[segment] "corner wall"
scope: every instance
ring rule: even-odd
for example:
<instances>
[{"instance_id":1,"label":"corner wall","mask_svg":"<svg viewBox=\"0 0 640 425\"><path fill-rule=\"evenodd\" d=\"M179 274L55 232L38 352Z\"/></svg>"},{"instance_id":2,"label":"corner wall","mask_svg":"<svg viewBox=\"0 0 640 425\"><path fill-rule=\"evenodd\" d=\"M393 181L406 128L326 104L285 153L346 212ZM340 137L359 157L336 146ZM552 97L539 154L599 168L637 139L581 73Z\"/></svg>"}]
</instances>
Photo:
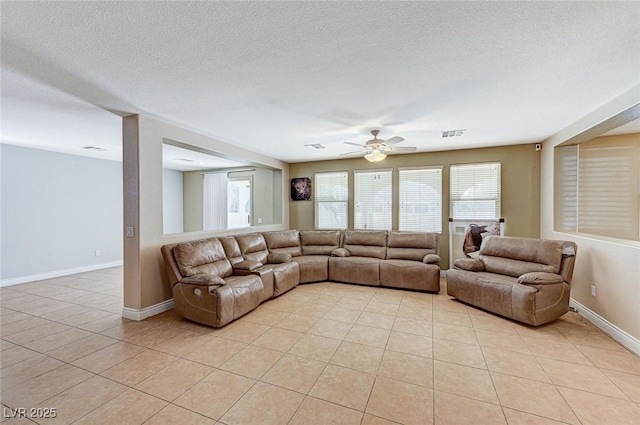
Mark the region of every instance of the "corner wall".
<instances>
[{"instance_id":1,"label":"corner wall","mask_svg":"<svg viewBox=\"0 0 640 425\"><path fill-rule=\"evenodd\" d=\"M349 228L353 228L353 170L394 168L393 179L394 206L393 204L393 228L398 229L398 167L409 167L439 165L444 165L442 180L442 212L443 224L440 251L442 259L441 267L445 271L449 266L449 166L453 164L497 161L501 161L502 177L502 215L505 219L505 233L512 236L531 237L539 238L540 168L540 152L535 150L535 144L527 144L499 147L422 153L389 156L381 163L373 164L362 158L354 158L339 160L310 162L290 164L290 178L309 177L313 180L314 173L332 171L349 171L349 195L348 210ZM289 201L290 228L305 230L314 229L314 205L313 197L311 201Z\"/></svg>"},{"instance_id":2,"label":"corner wall","mask_svg":"<svg viewBox=\"0 0 640 425\"><path fill-rule=\"evenodd\" d=\"M542 238L573 240L578 246L578 250L571 292L571 298L612 325L636 339L636 352L640 352L640 247L637 243L612 240L584 235L563 233L554 231L554 147L571 138L589 129L640 102L640 85L620 96L546 140L543 145L541 168L541 201L540 205L541 233ZM590 285L595 285L597 289L597 298L590 297Z\"/></svg>"},{"instance_id":3,"label":"corner wall","mask_svg":"<svg viewBox=\"0 0 640 425\"><path fill-rule=\"evenodd\" d=\"M1 274L2 284L16 284L118 265L122 260L122 166L120 162L1 144L1 186L2 209L1 219L2 235L2 253ZM94 254L98 249L100 256Z\"/></svg>"},{"instance_id":4,"label":"corner wall","mask_svg":"<svg viewBox=\"0 0 640 425\"><path fill-rule=\"evenodd\" d=\"M163 235L162 184L162 143L165 138L239 158L244 158L257 163L281 169L283 173L283 186L288 180L289 165L285 163L174 125L147 116L134 115L123 118L124 223L124 234L130 226L133 231L133 237L124 237L124 299L125 311L143 318L150 307L161 305L172 298L159 247L165 244L185 241L225 234L233 234L287 229L289 224L288 209L284 209L283 225L264 226L220 232L196 232L174 235Z\"/></svg>"}]
</instances>

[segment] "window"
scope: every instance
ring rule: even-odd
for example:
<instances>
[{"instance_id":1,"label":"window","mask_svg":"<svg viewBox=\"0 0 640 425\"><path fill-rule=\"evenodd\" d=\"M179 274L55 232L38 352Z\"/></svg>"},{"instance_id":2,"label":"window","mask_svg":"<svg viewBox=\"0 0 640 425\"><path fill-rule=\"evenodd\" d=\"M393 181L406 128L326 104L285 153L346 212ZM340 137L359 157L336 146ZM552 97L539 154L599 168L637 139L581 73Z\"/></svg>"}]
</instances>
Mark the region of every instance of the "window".
<instances>
[{"instance_id":1,"label":"window","mask_svg":"<svg viewBox=\"0 0 640 425\"><path fill-rule=\"evenodd\" d=\"M354 171L354 229L360 229L391 230L392 224L392 170L379 170L377 171Z\"/></svg>"},{"instance_id":2,"label":"window","mask_svg":"<svg viewBox=\"0 0 640 425\"><path fill-rule=\"evenodd\" d=\"M347 209L348 199L348 174L345 170L344 172L315 173L315 229L346 229L348 217Z\"/></svg>"},{"instance_id":3,"label":"window","mask_svg":"<svg viewBox=\"0 0 640 425\"><path fill-rule=\"evenodd\" d=\"M399 169L399 231L417 231L441 233L442 229L442 167Z\"/></svg>"},{"instance_id":4,"label":"window","mask_svg":"<svg viewBox=\"0 0 640 425\"><path fill-rule=\"evenodd\" d=\"M203 175L203 230L215 230L227 228L227 177L226 173L208 173Z\"/></svg>"},{"instance_id":5,"label":"window","mask_svg":"<svg viewBox=\"0 0 640 425\"><path fill-rule=\"evenodd\" d=\"M485 163L450 165L450 212L452 219L467 220L492 220L499 219L501 215L501 165L499 162Z\"/></svg>"},{"instance_id":6,"label":"window","mask_svg":"<svg viewBox=\"0 0 640 425\"><path fill-rule=\"evenodd\" d=\"M639 186L640 144L636 134L600 137L574 146L561 146L556 149L556 177L560 179L557 185L555 230L576 232L640 241L640 190Z\"/></svg>"}]
</instances>

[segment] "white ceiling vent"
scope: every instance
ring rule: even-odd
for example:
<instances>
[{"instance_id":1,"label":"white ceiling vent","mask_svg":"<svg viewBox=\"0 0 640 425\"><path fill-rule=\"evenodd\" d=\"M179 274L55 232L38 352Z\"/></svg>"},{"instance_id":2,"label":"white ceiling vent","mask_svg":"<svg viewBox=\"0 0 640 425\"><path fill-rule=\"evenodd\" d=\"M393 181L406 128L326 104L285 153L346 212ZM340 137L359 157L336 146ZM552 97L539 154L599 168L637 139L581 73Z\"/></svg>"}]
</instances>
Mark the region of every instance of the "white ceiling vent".
<instances>
[{"instance_id":1,"label":"white ceiling vent","mask_svg":"<svg viewBox=\"0 0 640 425\"><path fill-rule=\"evenodd\" d=\"M324 147L322 144L316 143L318 144L306 144L305 146L311 149L325 149L325 145Z\"/></svg>"},{"instance_id":2,"label":"white ceiling vent","mask_svg":"<svg viewBox=\"0 0 640 425\"><path fill-rule=\"evenodd\" d=\"M454 130L444 131L442 132L442 136L443 138L454 137L458 137L463 136L466 131L466 129L462 129L460 130Z\"/></svg>"},{"instance_id":3,"label":"white ceiling vent","mask_svg":"<svg viewBox=\"0 0 640 425\"><path fill-rule=\"evenodd\" d=\"M106 149L105 148L101 148L96 146L84 146L81 148L86 150L101 151L106 151Z\"/></svg>"}]
</instances>

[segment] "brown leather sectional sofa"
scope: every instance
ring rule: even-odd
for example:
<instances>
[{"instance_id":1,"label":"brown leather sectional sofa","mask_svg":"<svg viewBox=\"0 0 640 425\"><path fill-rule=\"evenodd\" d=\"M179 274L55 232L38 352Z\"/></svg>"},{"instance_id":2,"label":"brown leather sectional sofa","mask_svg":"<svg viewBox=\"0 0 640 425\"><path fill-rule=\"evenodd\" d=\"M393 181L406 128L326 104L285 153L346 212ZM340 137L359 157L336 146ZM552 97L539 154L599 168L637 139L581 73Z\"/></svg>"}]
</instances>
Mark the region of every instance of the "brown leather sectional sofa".
<instances>
[{"instance_id":1,"label":"brown leather sectional sofa","mask_svg":"<svg viewBox=\"0 0 640 425\"><path fill-rule=\"evenodd\" d=\"M573 272L577 247L575 243L567 241L532 239L528 238L499 236L487 236L483 241L478 255L474 258L454 260L454 268L447 270L447 293L459 300L505 317L536 326L555 320L567 312L569 307L570 284Z\"/></svg>"},{"instance_id":2,"label":"brown leather sectional sofa","mask_svg":"<svg viewBox=\"0 0 640 425\"><path fill-rule=\"evenodd\" d=\"M183 243L165 245L161 249L172 289L176 312L191 320L216 327L221 327L254 309L262 302L282 294L299 284L329 280L349 283L436 292L440 291L439 235L430 233L385 231L303 231L291 230L212 238Z\"/></svg>"}]
</instances>

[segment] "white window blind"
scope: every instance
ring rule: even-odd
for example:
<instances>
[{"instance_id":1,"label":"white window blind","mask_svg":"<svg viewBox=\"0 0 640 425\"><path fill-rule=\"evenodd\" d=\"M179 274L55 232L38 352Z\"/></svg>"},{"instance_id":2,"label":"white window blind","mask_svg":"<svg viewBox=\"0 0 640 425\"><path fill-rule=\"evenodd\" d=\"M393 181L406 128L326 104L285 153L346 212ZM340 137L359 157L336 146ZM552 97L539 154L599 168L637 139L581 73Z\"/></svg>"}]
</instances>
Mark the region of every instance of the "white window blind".
<instances>
[{"instance_id":1,"label":"white window blind","mask_svg":"<svg viewBox=\"0 0 640 425\"><path fill-rule=\"evenodd\" d=\"M450 212L452 219L467 220L492 220L499 219L501 215L501 165L499 162L483 163L450 165Z\"/></svg>"},{"instance_id":2,"label":"white window blind","mask_svg":"<svg viewBox=\"0 0 640 425\"><path fill-rule=\"evenodd\" d=\"M314 185L315 193L315 229L347 229L348 213L347 205L348 201L348 172L343 172L338 172L316 173Z\"/></svg>"},{"instance_id":3,"label":"white window blind","mask_svg":"<svg viewBox=\"0 0 640 425\"><path fill-rule=\"evenodd\" d=\"M579 148L578 195L578 231L598 235L620 237L628 239L638 237L638 191L637 187L638 173L632 173L633 163L638 161L638 153L634 154L634 148L622 146L586 148Z\"/></svg>"},{"instance_id":4,"label":"white window blind","mask_svg":"<svg viewBox=\"0 0 640 425\"><path fill-rule=\"evenodd\" d=\"M227 177L226 173L209 173L203 175L203 230L215 230L227 228Z\"/></svg>"},{"instance_id":5,"label":"white window blind","mask_svg":"<svg viewBox=\"0 0 640 425\"><path fill-rule=\"evenodd\" d=\"M561 190L560 197L556 197L556 229L637 241L640 240L640 141L636 135L625 135L601 137L575 146L559 147L555 151L558 168L556 168L557 187Z\"/></svg>"},{"instance_id":6,"label":"white window blind","mask_svg":"<svg viewBox=\"0 0 640 425\"><path fill-rule=\"evenodd\" d=\"M392 224L392 170L380 170L376 171L354 171L354 229L381 230L391 230Z\"/></svg>"},{"instance_id":7,"label":"white window blind","mask_svg":"<svg viewBox=\"0 0 640 425\"><path fill-rule=\"evenodd\" d=\"M578 145L561 147L556 150L560 164L558 172L560 176L560 184L555 187L558 192L557 201L561 203L559 218L560 228L555 230L571 232L577 232L577 224L578 202L577 194L578 184Z\"/></svg>"},{"instance_id":8,"label":"white window blind","mask_svg":"<svg viewBox=\"0 0 640 425\"><path fill-rule=\"evenodd\" d=\"M442 167L430 168L416 169L399 169L399 231L417 231L442 233Z\"/></svg>"}]
</instances>

